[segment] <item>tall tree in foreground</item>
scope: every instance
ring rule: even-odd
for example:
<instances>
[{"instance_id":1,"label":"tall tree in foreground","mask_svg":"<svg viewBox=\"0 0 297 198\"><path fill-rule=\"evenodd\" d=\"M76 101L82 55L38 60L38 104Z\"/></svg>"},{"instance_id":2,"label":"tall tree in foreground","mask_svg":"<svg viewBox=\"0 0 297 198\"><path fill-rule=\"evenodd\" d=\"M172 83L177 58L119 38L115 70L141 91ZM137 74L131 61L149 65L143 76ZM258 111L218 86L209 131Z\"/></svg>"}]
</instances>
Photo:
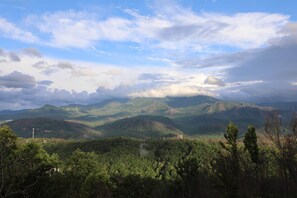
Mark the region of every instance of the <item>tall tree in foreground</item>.
<instances>
[{"instance_id":1,"label":"tall tree in foreground","mask_svg":"<svg viewBox=\"0 0 297 198\"><path fill-rule=\"evenodd\" d=\"M230 152L231 156L232 159L235 164L234 165L234 173L238 174L237 173L239 168L238 151L237 146L238 128L233 122L230 122L227 127L224 135L226 142L226 144L221 143L222 147L226 149L226 150Z\"/></svg>"},{"instance_id":2,"label":"tall tree in foreground","mask_svg":"<svg viewBox=\"0 0 297 198\"><path fill-rule=\"evenodd\" d=\"M250 125L249 127L248 125L248 130L245 135L243 140L245 149L247 150L250 156L250 158L253 163L257 163L259 158L259 148L257 143L257 139L255 127Z\"/></svg>"},{"instance_id":3,"label":"tall tree in foreground","mask_svg":"<svg viewBox=\"0 0 297 198\"><path fill-rule=\"evenodd\" d=\"M237 144L238 128L233 122L230 122L227 127L224 136L227 143L220 142L221 147L224 149L217 158L215 158L212 164L214 179L215 177L215 182L221 190L225 195L227 197L239 197L240 177L240 170L238 152Z\"/></svg>"},{"instance_id":4,"label":"tall tree in foreground","mask_svg":"<svg viewBox=\"0 0 297 198\"><path fill-rule=\"evenodd\" d=\"M250 196L253 197L257 197L260 195L261 187L263 186L262 181L262 176L261 172L263 168L262 168L259 157L259 147L258 147L256 131L255 127L249 124L247 132L245 133L243 141L244 145L244 150L247 151L248 156L244 155L247 153L243 152L241 156L242 174L243 187L242 190L246 193L244 194L250 193L249 197Z\"/></svg>"}]
</instances>

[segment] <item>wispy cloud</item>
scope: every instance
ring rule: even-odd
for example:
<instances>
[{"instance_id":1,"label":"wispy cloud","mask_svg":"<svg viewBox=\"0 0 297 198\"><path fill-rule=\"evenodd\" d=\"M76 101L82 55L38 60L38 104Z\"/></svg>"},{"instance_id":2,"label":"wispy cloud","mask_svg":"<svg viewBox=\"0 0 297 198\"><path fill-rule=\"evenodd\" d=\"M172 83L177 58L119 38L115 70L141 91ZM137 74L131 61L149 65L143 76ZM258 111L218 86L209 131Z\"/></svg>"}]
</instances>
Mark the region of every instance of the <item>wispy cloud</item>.
<instances>
[{"instance_id":1,"label":"wispy cloud","mask_svg":"<svg viewBox=\"0 0 297 198\"><path fill-rule=\"evenodd\" d=\"M37 28L40 32L48 36L49 40L44 40L44 43L53 47L68 48L68 47L75 48L90 48L96 45L99 41L103 40L120 41L131 40L132 36L129 27L131 23L128 19L111 17L106 20L102 21L96 18L96 14L94 13L83 12L67 11L62 12L58 12L45 14L41 16L33 15L26 18L27 24Z\"/></svg>"},{"instance_id":2,"label":"wispy cloud","mask_svg":"<svg viewBox=\"0 0 297 198\"><path fill-rule=\"evenodd\" d=\"M247 13L239 13L231 15L216 13L206 13L208 12L197 13L174 4L172 4L163 9L154 8L153 14L149 15L142 15L138 11L127 9L122 11L131 16L129 17L118 17L110 16L104 19L100 18L96 13L72 10L55 12L38 15L30 15L25 19L26 25L23 29L16 24L9 22L5 18L0 18L0 28L2 36L30 43L38 43L54 47L65 48L75 48L90 49L96 46L100 46L100 41L125 42L134 42L146 48L158 48L167 50L190 51L202 51L214 46L229 46L243 49L259 47L265 45L268 40L286 35L278 30L288 23L289 16L280 14L262 13L253 12ZM31 27L36 31L33 32L25 31Z\"/></svg>"},{"instance_id":3,"label":"wispy cloud","mask_svg":"<svg viewBox=\"0 0 297 198\"><path fill-rule=\"evenodd\" d=\"M23 29L17 25L11 22L10 22L4 18L1 18L0 16L0 35L3 37L15 40L21 41L27 43L38 43L39 41L38 37L29 31L27 31Z\"/></svg>"}]
</instances>

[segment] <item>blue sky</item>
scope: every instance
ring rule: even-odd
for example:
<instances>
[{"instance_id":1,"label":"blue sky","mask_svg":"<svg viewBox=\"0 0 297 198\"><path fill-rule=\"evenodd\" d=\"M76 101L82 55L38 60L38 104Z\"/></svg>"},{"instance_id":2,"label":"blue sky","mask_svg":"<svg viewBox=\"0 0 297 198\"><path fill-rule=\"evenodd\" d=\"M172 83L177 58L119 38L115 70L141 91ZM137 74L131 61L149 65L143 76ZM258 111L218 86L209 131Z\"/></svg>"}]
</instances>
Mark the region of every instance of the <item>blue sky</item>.
<instances>
[{"instance_id":1,"label":"blue sky","mask_svg":"<svg viewBox=\"0 0 297 198\"><path fill-rule=\"evenodd\" d=\"M0 93L1 109L16 109L36 107L46 104L62 105L72 103L91 103L112 97L149 97L186 96L202 94L227 99L253 102L274 101L297 101L297 83L296 50L297 46L296 1L270 0L193 0L183 1L179 0L143 1L130 0L116 1L76 1L0 0Z\"/></svg>"}]
</instances>

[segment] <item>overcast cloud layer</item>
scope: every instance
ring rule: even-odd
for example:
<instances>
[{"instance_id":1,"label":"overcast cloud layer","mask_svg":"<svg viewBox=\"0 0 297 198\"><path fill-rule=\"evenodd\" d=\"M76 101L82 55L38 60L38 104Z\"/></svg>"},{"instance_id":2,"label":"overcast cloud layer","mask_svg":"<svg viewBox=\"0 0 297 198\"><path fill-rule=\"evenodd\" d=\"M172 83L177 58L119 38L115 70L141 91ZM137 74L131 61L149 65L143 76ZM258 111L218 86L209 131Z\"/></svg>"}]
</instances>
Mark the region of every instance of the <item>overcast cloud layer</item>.
<instances>
[{"instance_id":1,"label":"overcast cloud layer","mask_svg":"<svg viewBox=\"0 0 297 198\"><path fill-rule=\"evenodd\" d=\"M251 12L230 14L203 12L198 13L173 2L162 9L151 5L152 13L144 14L137 10L129 8L121 8L121 15L114 15L103 17L95 12L83 10L63 10L27 15L18 21L13 21L0 15L0 37L12 43L19 43L26 47L9 48L0 48L0 109L17 109L37 107L45 104L64 105L72 103L95 103L111 97L148 97L189 96L201 94L226 99L257 102L270 101L297 101L297 24L291 20L289 15L280 13ZM43 53L39 49L57 50L64 53L74 53L78 55L88 53L99 54L103 61L80 60L78 56L73 57ZM120 53L120 49L125 53L132 52L124 59ZM111 59L118 59L118 62L106 61L107 56ZM114 46L108 50L107 45Z\"/></svg>"}]
</instances>

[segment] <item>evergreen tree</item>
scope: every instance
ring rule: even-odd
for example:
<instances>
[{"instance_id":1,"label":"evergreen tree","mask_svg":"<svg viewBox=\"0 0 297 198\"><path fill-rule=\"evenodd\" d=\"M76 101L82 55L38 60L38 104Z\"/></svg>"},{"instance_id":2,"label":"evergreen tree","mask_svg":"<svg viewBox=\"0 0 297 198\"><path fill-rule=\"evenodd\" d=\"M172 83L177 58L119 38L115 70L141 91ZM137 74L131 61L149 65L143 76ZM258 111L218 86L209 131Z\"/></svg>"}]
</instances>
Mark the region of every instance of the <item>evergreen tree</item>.
<instances>
[{"instance_id":1,"label":"evergreen tree","mask_svg":"<svg viewBox=\"0 0 297 198\"><path fill-rule=\"evenodd\" d=\"M221 146L227 150L228 151L229 151L233 159L237 159L238 157L237 149L237 145L238 127L232 122L230 122L227 127L224 135L227 145L226 145L222 143L221 142Z\"/></svg>"},{"instance_id":2,"label":"evergreen tree","mask_svg":"<svg viewBox=\"0 0 297 198\"><path fill-rule=\"evenodd\" d=\"M253 163L257 163L258 162L259 154L259 148L258 148L256 132L255 127L250 125L249 127L248 125L248 130L245 135L243 140L245 149L249 152L250 157Z\"/></svg>"},{"instance_id":3,"label":"evergreen tree","mask_svg":"<svg viewBox=\"0 0 297 198\"><path fill-rule=\"evenodd\" d=\"M238 127L232 122L230 122L227 127L224 135L226 142L226 144L222 142L220 142L221 146L227 151L227 156L222 153L219 157L214 160L213 167L215 176L217 179L216 183L219 186L226 197L238 197L239 195L240 179L240 169L237 145Z\"/></svg>"}]
</instances>

